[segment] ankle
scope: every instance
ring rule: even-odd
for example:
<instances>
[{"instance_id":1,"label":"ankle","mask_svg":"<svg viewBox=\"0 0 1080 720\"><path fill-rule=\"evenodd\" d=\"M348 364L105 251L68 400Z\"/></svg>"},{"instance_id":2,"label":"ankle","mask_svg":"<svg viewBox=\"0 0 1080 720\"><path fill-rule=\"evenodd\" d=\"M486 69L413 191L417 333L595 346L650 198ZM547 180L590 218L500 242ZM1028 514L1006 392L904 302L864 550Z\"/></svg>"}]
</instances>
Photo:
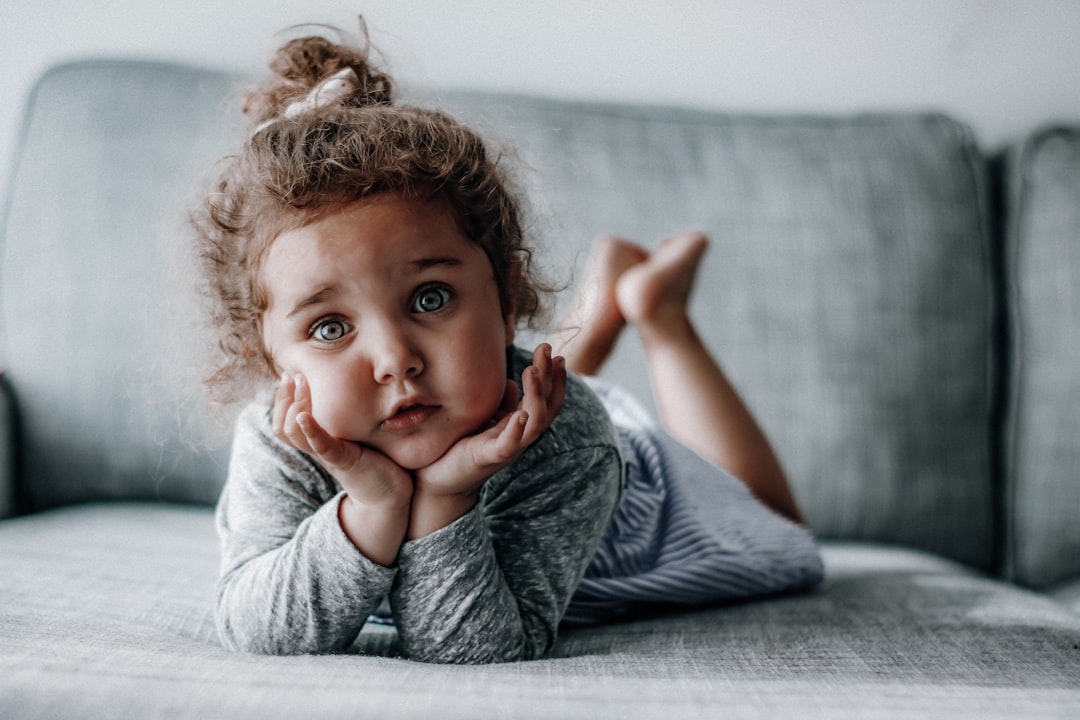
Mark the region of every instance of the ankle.
<instances>
[{"instance_id":1,"label":"ankle","mask_svg":"<svg viewBox=\"0 0 1080 720\"><path fill-rule=\"evenodd\" d=\"M655 313L634 324L643 344L647 347L681 346L691 343L696 344L701 343L698 334L685 306L666 313Z\"/></svg>"}]
</instances>

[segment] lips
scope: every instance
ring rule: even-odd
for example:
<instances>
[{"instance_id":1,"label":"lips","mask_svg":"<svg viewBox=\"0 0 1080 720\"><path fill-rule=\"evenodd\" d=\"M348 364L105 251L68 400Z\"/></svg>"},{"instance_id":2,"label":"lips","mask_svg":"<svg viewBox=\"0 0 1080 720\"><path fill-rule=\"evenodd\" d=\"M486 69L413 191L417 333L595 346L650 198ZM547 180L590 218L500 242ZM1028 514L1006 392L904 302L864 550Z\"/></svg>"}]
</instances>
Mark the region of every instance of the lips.
<instances>
[{"instance_id":1,"label":"lips","mask_svg":"<svg viewBox=\"0 0 1080 720\"><path fill-rule=\"evenodd\" d=\"M420 402L407 402L398 405L390 416L381 422L381 428L386 431L393 432L403 432L415 429L423 424L428 420L439 410L439 406Z\"/></svg>"}]
</instances>

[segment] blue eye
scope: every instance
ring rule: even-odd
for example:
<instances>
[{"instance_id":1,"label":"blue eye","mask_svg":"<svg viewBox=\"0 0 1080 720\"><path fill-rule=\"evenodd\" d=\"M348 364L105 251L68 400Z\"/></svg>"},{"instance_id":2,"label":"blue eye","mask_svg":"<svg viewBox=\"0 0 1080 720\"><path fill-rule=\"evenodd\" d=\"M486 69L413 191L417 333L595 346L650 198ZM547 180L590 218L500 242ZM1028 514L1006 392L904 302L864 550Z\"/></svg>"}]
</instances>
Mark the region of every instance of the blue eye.
<instances>
[{"instance_id":1,"label":"blue eye","mask_svg":"<svg viewBox=\"0 0 1080 720\"><path fill-rule=\"evenodd\" d=\"M448 288L437 286L430 286L422 289L418 292L413 301L411 308L411 312L426 313L437 311L446 305L452 297L452 293Z\"/></svg>"},{"instance_id":2,"label":"blue eye","mask_svg":"<svg viewBox=\"0 0 1080 720\"><path fill-rule=\"evenodd\" d=\"M318 322L311 330L310 336L319 341L324 342L335 342L343 338L349 330L347 324L340 320L333 319L329 319Z\"/></svg>"}]
</instances>

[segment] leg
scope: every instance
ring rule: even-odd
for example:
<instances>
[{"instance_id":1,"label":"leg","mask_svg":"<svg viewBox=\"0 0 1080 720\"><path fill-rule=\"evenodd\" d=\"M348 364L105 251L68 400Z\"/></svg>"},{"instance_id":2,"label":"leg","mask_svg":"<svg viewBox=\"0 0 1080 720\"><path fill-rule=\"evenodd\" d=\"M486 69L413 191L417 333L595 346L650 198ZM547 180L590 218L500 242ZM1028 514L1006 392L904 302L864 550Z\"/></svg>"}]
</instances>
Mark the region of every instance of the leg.
<instances>
[{"instance_id":1,"label":"leg","mask_svg":"<svg viewBox=\"0 0 1080 720\"><path fill-rule=\"evenodd\" d=\"M649 258L627 268L617 278L614 295L620 316L637 328L645 350L653 392L663 426L676 439L705 458L731 472L745 482L753 494L767 506L798 523L802 520L783 470L766 437L698 335L690 319L687 305L698 266L708 244L705 235L689 232L663 241Z\"/></svg>"},{"instance_id":2,"label":"leg","mask_svg":"<svg viewBox=\"0 0 1080 720\"><path fill-rule=\"evenodd\" d=\"M559 322L551 341L554 354L562 355L566 360L567 369L578 374L596 375L611 352L626 322L619 311L615 294L616 282L627 269L644 261L649 256L645 250L633 244L611 237L601 237L594 244L577 295L569 312Z\"/></svg>"}]
</instances>

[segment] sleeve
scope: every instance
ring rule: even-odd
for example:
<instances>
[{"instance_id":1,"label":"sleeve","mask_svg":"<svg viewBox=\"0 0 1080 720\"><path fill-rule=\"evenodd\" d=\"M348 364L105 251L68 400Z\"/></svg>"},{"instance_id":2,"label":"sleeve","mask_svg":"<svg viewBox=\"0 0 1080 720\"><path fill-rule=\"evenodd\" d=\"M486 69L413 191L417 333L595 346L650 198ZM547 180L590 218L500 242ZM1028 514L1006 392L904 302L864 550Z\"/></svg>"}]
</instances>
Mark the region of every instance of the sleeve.
<instances>
[{"instance_id":1,"label":"sleeve","mask_svg":"<svg viewBox=\"0 0 1080 720\"><path fill-rule=\"evenodd\" d=\"M221 545L222 565L217 591L217 625L222 643L233 649L269 654L294 654L342 650L354 640L367 618L391 587L396 570L375 564L360 553L344 534L337 516L342 494L335 484L310 458L280 442L270 431L264 408L252 407L241 416L237 426L227 482L217 508L216 523Z\"/></svg>"},{"instance_id":2,"label":"sleeve","mask_svg":"<svg viewBox=\"0 0 1080 720\"><path fill-rule=\"evenodd\" d=\"M512 661L540 657L553 646L560 620L606 528L621 491L622 461L616 444L602 443L550 453L532 447L514 466L488 480L477 507L452 524L428 536L405 544L399 556L399 570L390 597L403 647L409 657L423 661L469 663Z\"/></svg>"}]
</instances>

